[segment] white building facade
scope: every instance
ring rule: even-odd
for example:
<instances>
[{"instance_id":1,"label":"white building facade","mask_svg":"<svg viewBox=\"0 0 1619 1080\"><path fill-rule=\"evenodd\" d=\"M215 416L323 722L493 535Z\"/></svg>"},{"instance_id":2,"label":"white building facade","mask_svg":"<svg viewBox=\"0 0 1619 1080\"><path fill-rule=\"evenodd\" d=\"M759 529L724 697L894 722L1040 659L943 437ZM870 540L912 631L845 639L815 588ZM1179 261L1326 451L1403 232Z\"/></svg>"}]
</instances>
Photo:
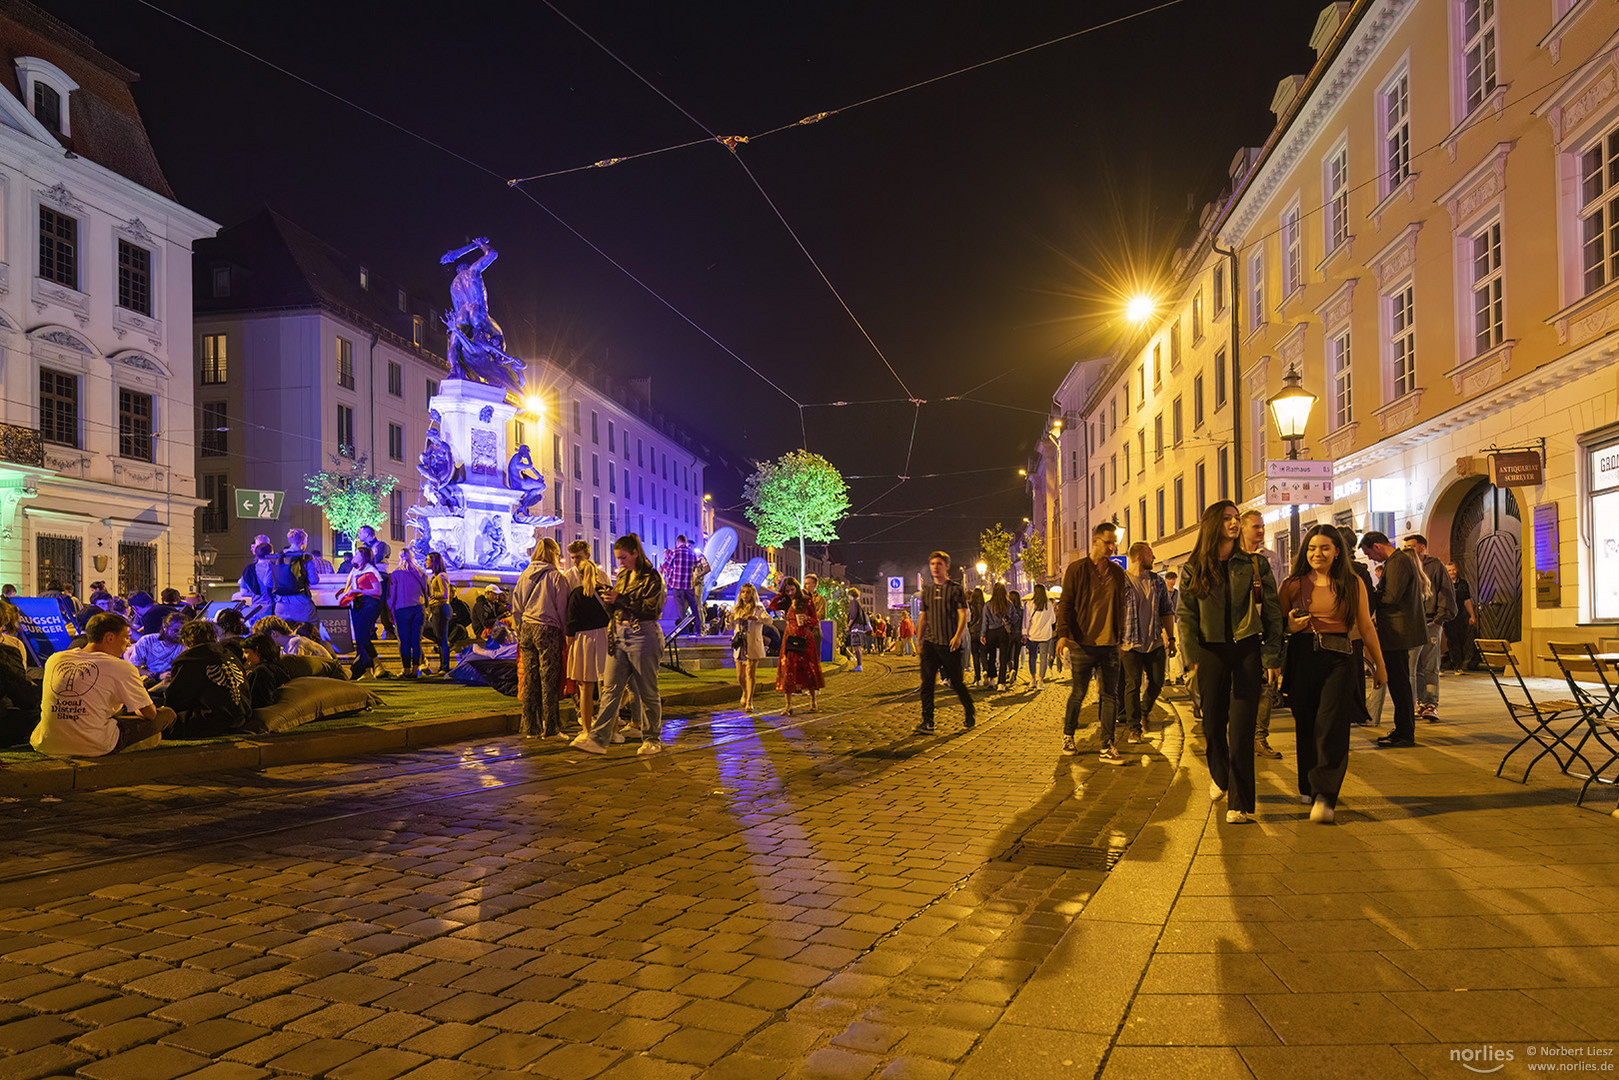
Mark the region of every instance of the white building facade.
<instances>
[{"instance_id":1,"label":"white building facade","mask_svg":"<svg viewBox=\"0 0 1619 1080\"><path fill-rule=\"evenodd\" d=\"M54 582L81 598L95 579L120 592L190 586L195 570L195 496L190 352L192 244L216 231L217 225L176 202L156 163L128 88L136 75L94 49L89 41L28 4L8 4L0 13L0 43L16 62L0 74L0 355L5 387L0 413L0 578L31 596Z\"/></svg>"}]
</instances>

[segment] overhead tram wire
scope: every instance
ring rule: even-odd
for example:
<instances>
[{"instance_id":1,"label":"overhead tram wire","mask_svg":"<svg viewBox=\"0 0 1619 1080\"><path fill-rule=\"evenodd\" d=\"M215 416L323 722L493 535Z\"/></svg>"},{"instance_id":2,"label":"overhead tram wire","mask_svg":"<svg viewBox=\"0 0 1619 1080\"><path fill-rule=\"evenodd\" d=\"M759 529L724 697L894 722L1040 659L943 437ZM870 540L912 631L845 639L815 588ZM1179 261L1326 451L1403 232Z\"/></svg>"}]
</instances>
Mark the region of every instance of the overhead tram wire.
<instances>
[{"instance_id":1,"label":"overhead tram wire","mask_svg":"<svg viewBox=\"0 0 1619 1080\"><path fill-rule=\"evenodd\" d=\"M148 0L137 0L144 6L327 97L361 113L405 135L452 157L480 172L507 184L506 178L500 173L461 153L417 132L233 42L167 10ZM704 328L692 318L529 192L519 187L520 192L555 222L577 238L699 333L793 404L799 410L802 427L802 403L796 398Z\"/></svg>"},{"instance_id":2,"label":"overhead tram wire","mask_svg":"<svg viewBox=\"0 0 1619 1080\"><path fill-rule=\"evenodd\" d=\"M1062 43L1176 6L1188 0L1167 0L1161 3L1097 24L934 76L839 107L821 112L762 131L754 135L741 137L740 141L749 143L796 128L807 126L859 108ZM591 163L508 180L514 186L549 178L611 166L676 150L686 149L722 140L710 133L710 139L695 140L604 159ZM554 12L581 32L586 33L548 2Z\"/></svg>"},{"instance_id":3,"label":"overhead tram wire","mask_svg":"<svg viewBox=\"0 0 1619 1080\"><path fill-rule=\"evenodd\" d=\"M856 327L893 376L907 397L915 400L914 394L826 273L763 184L737 151L737 143L723 138L716 132L558 7L552 0L543 1L555 14L714 140L727 146L736 161L820 278Z\"/></svg>"}]
</instances>

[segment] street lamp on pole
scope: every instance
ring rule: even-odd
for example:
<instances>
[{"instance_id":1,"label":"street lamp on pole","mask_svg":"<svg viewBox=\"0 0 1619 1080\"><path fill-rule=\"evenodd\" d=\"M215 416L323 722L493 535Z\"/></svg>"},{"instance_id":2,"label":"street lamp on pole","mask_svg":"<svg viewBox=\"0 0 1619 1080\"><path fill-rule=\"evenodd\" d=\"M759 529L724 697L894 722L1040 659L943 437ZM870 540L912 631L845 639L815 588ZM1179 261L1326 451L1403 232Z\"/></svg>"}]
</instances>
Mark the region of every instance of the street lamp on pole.
<instances>
[{"instance_id":1,"label":"street lamp on pole","mask_svg":"<svg viewBox=\"0 0 1619 1080\"><path fill-rule=\"evenodd\" d=\"M976 563L976 568L980 581L980 587L984 585L988 567L986 562L982 561Z\"/></svg>"},{"instance_id":2,"label":"street lamp on pole","mask_svg":"<svg viewBox=\"0 0 1619 1080\"><path fill-rule=\"evenodd\" d=\"M1267 400L1267 404L1280 438L1287 443L1287 456L1289 460L1298 460L1299 442L1304 438L1309 418L1317 397L1302 388L1302 380L1295 366L1290 366L1283 380L1283 389ZM1293 502L1290 507L1290 555L1297 552L1300 542L1299 506Z\"/></svg>"}]
</instances>

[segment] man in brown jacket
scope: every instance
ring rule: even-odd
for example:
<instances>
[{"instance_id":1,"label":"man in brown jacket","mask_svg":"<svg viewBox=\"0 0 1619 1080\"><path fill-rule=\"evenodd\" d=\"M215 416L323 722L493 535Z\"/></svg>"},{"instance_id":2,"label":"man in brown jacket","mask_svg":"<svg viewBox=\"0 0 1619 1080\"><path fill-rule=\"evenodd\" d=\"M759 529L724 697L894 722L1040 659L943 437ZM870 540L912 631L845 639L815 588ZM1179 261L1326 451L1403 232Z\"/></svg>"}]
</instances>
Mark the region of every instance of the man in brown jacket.
<instances>
[{"instance_id":1,"label":"man in brown jacket","mask_svg":"<svg viewBox=\"0 0 1619 1080\"><path fill-rule=\"evenodd\" d=\"M1055 631L1058 651L1069 648L1072 666L1072 685L1064 720L1064 752L1074 752L1079 713L1094 671L1099 681L1100 763L1123 766L1125 759L1113 746L1120 701L1121 679L1120 647L1125 629L1124 606L1128 584L1124 570L1111 560L1117 549L1116 526L1105 521L1093 530L1090 554L1071 563L1064 573L1062 595L1057 606Z\"/></svg>"}]
</instances>

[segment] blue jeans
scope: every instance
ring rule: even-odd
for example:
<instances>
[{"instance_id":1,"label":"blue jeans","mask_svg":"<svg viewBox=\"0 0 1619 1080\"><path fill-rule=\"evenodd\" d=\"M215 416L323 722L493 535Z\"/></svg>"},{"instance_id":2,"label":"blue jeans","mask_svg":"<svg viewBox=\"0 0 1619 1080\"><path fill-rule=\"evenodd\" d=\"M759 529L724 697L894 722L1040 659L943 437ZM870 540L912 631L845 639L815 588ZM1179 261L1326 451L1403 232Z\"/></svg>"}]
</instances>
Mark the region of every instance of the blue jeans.
<instances>
[{"instance_id":1,"label":"blue jeans","mask_svg":"<svg viewBox=\"0 0 1619 1080\"><path fill-rule=\"evenodd\" d=\"M627 688L632 690L643 709L643 742L661 743L661 701L657 681L657 675L663 649L663 638L655 623L648 621L635 630L626 632L621 626L615 650L608 659L603 678L600 705L590 733L593 740L603 746L608 745L617 726L621 701Z\"/></svg>"},{"instance_id":2,"label":"blue jeans","mask_svg":"<svg viewBox=\"0 0 1619 1080\"><path fill-rule=\"evenodd\" d=\"M1043 641L1029 641L1027 647L1030 676L1043 682L1046 678L1052 655L1054 642L1051 638Z\"/></svg>"},{"instance_id":3,"label":"blue jeans","mask_svg":"<svg viewBox=\"0 0 1619 1080\"><path fill-rule=\"evenodd\" d=\"M413 605L396 609L394 615L397 630L399 650L402 664L407 671L418 669L423 665L422 635L425 615L423 605Z\"/></svg>"},{"instance_id":4,"label":"blue jeans","mask_svg":"<svg viewBox=\"0 0 1619 1080\"><path fill-rule=\"evenodd\" d=\"M377 656L375 645L377 623L383 611L382 601L378 598L363 595L355 600L351 609L351 625L356 645L356 660L351 669L351 677L356 678L375 665Z\"/></svg>"}]
</instances>

